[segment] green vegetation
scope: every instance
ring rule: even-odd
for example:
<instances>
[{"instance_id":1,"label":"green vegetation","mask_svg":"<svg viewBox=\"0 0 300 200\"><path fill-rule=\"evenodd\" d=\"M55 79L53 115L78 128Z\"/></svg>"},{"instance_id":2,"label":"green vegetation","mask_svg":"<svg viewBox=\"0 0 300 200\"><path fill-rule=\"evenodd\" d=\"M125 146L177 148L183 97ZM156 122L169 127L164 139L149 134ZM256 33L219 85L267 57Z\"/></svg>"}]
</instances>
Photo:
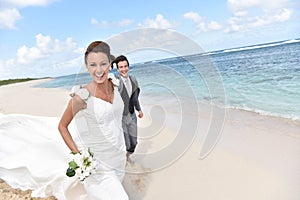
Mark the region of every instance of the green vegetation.
<instances>
[{"instance_id":1,"label":"green vegetation","mask_svg":"<svg viewBox=\"0 0 300 200\"><path fill-rule=\"evenodd\" d=\"M4 80L0 80L0 86L14 83L22 82L34 80L37 80L37 78L24 78L20 79L12 79Z\"/></svg>"}]
</instances>

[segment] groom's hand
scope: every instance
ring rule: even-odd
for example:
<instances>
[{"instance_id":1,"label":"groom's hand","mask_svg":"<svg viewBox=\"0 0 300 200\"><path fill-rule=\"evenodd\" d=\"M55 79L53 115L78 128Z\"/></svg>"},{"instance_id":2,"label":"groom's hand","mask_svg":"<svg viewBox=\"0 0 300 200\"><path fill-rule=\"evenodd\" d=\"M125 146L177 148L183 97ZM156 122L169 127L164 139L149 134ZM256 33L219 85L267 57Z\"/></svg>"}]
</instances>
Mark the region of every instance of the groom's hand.
<instances>
[{"instance_id":1,"label":"groom's hand","mask_svg":"<svg viewBox=\"0 0 300 200\"><path fill-rule=\"evenodd\" d=\"M141 118L143 117L143 112L142 111L138 111L138 117Z\"/></svg>"}]
</instances>

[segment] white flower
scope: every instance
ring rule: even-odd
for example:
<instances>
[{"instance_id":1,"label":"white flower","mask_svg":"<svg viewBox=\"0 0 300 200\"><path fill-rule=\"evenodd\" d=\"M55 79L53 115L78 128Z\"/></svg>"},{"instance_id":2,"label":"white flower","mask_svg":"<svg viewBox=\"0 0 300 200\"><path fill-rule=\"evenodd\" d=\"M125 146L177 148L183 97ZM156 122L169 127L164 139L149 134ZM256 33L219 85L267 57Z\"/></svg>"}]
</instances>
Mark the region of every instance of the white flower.
<instances>
[{"instance_id":1,"label":"white flower","mask_svg":"<svg viewBox=\"0 0 300 200\"><path fill-rule=\"evenodd\" d=\"M73 157L72 161L69 162L69 167L67 170L66 175L70 177L77 175L80 180L83 181L90 175L96 173L96 171L98 163L94 157L93 158L93 154L88 147L88 149L87 149L82 149L79 153L73 154L72 153Z\"/></svg>"},{"instance_id":2,"label":"white flower","mask_svg":"<svg viewBox=\"0 0 300 200\"><path fill-rule=\"evenodd\" d=\"M119 86L119 81L120 83L119 79L117 79L113 73L108 73L108 80L111 80L114 86Z\"/></svg>"},{"instance_id":3,"label":"white flower","mask_svg":"<svg viewBox=\"0 0 300 200\"><path fill-rule=\"evenodd\" d=\"M83 100L87 100L90 95L87 89L82 87L81 85L76 85L72 87L71 92L69 95L72 97L76 94L77 95Z\"/></svg>"}]
</instances>

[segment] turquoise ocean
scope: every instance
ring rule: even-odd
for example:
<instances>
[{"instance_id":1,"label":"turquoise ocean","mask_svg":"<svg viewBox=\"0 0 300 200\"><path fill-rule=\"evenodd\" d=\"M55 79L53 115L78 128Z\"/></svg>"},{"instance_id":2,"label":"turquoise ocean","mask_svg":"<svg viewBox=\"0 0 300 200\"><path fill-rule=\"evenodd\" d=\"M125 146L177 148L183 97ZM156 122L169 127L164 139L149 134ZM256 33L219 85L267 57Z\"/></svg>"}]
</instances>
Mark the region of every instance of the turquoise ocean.
<instances>
[{"instance_id":1,"label":"turquoise ocean","mask_svg":"<svg viewBox=\"0 0 300 200\"><path fill-rule=\"evenodd\" d=\"M130 65L130 73L137 77L141 90L141 96L147 98L153 98L157 102L162 101L166 102L173 99L167 97L179 97L196 98L198 102L218 104L225 107L253 112L263 115L280 117L286 119L300 121L300 39L289 40L230 49L221 50L184 56L177 56L164 59L149 61ZM57 88L62 88L69 89L74 85L87 83L91 80L89 74L85 73L78 73L64 76L56 77L52 80L39 85L36 87ZM111 72L116 73L115 69Z\"/></svg>"}]
</instances>

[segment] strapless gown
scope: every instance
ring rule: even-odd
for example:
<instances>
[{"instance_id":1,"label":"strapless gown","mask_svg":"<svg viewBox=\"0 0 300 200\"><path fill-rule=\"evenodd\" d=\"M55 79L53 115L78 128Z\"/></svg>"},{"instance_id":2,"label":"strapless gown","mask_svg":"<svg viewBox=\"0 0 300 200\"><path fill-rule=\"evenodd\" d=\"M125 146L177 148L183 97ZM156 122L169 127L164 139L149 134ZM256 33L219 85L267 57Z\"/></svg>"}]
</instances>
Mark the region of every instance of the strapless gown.
<instances>
[{"instance_id":1,"label":"strapless gown","mask_svg":"<svg viewBox=\"0 0 300 200\"><path fill-rule=\"evenodd\" d=\"M18 114L0 115L0 178L4 180L13 187L20 188L24 190L29 189L33 190L32 196L39 197L55 196L58 200L63 199L71 200L82 199L89 200L104 199L118 200L129 199L122 185L122 181L125 173L126 157L126 151L121 122L124 103L117 89L115 87L113 104L92 96L87 99L87 108L78 113L70 125L69 129L76 143L80 147L89 147L100 164L96 174L90 176L82 182L76 177L67 177L65 173L71 158L70 151L65 144L57 129L59 118L51 117L44 117Z\"/></svg>"}]
</instances>

